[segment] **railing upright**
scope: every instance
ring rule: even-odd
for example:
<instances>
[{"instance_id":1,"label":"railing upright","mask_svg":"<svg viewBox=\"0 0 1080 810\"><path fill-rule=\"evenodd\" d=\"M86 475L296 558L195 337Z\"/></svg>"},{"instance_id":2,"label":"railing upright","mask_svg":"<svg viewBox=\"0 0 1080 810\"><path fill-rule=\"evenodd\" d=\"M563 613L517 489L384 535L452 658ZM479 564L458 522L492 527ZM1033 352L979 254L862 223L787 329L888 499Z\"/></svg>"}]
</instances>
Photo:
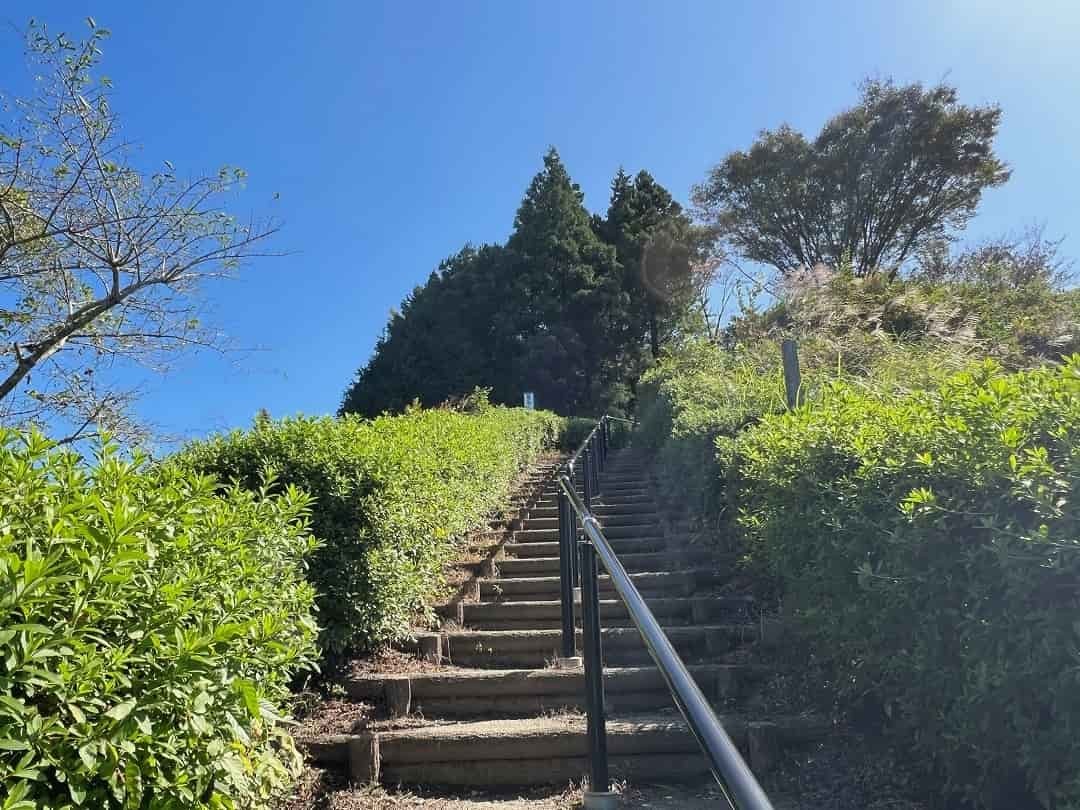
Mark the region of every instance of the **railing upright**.
<instances>
[{"instance_id":1,"label":"railing upright","mask_svg":"<svg viewBox=\"0 0 1080 810\"><path fill-rule=\"evenodd\" d=\"M585 505L587 509L591 509L593 493L593 477L592 454L590 449L591 439L583 451L582 465L583 479L583 496Z\"/></svg>"},{"instance_id":2,"label":"railing upright","mask_svg":"<svg viewBox=\"0 0 1080 810\"><path fill-rule=\"evenodd\" d=\"M569 660L576 656L574 594L575 583L574 578L576 567L574 563L576 540L576 516L573 511L568 496L560 490L558 500L559 542L560 560L565 561L560 567L561 628L562 632L561 645L562 659Z\"/></svg>"},{"instance_id":3,"label":"railing upright","mask_svg":"<svg viewBox=\"0 0 1080 810\"><path fill-rule=\"evenodd\" d=\"M589 793L598 794L611 793L606 741L606 717L604 704L602 639L599 611L599 590L597 552L586 537L579 543L581 577L584 668L586 698L587 732L590 768ZM586 807L591 803L586 793Z\"/></svg>"},{"instance_id":4,"label":"railing upright","mask_svg":"<svg viewBox=\"0 0 1080 810\"><path fill-rule=\"evenodd\" d=\"M604 416L558 477L559 505L560 580L562 603L562 645L564 658L571 658L575 650L574 585L580 585L584 669L590 773L585 808L612 807L606 743L606 719L604 703L602 638L599 604L599 565L603 565L617 594L672 693L676 704L705 754L716 777L739 810L773 810L769 801L743 759L615 553L592 512L592 501L599 491L599 476L605 465L611 437L611 417ZM583 497L577 492L574 475L581 474Z\"/></svg>"}]
</instances>

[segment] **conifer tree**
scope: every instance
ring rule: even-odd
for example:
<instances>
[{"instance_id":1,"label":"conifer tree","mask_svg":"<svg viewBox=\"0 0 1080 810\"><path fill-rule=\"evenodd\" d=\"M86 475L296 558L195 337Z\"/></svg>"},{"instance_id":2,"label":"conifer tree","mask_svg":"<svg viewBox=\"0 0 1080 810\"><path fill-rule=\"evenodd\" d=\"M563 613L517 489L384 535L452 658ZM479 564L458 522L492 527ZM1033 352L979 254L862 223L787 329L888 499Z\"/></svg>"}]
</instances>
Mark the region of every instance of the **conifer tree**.
<instances>
[{"instance_id":1,"label":"conifer tree","mask_svg":"<svg viewBox=\"0 0 1080 810\"><path fill-rule=\"evenodd\" d=\"M533 178L515 217L514 229L507 246L514 258L515 279L527 334L520 375L523 385L536 390L540 403L566 413L594 413L607 402L606 388L612 381L611 356L614 308L620 287L614 248L604 243L595 232L580 189L571 179L554 147L544 156L544 168Z\"/></svg>"}]
</instances>

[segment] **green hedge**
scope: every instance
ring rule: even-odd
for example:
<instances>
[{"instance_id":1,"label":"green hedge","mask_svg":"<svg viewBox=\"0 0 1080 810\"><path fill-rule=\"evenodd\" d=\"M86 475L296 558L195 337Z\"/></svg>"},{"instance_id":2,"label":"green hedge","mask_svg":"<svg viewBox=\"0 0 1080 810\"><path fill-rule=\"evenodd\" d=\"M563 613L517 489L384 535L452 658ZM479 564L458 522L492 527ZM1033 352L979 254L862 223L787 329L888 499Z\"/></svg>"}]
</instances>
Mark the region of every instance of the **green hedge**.
<instances>
[{"instance_id":1,"label":"green hedge","mask_svg":"<svg viewBox=\"0 0 1080 810\"><path fill-rule=\"evenodd\" d=\"M743 348L729 353L710 341L690 342L665 358L645 374L638 388L640 426L633 440L656 458L662 491L666 496L699 515L715 515L721 508L722 483L718 474L715 443L719 436L730 436L769 413L785 408L784 389L779 346L768 342L752 351Z\"/></svg>"},{"instance_id":2,"label":"green hedge","mask_svg":"<svg viewBox=\"0 0 1080 810\"><path fill-rule=\"evenodd\" d=\"M721 515L724 532L728 530L737 505L729 502L726 483L731 458L724 444L766 416L787 411L779 341L761 340L726 349L708 340L690 341L667 355L643 376L639 389L640 428L633 440L656 458L662 492L682 508L714 520ZM841 341L806 339L798 343L801 372L800 402L812 402L826 385L839 379L898 395L936 386L951 373L970 364L963 356L949 349L914 347L883 335L853 334Z\"/></svg>"},{"instance_id":3,"label":"green hedge","mask_svg":"<svg viewBox=\"0 0 1080 810\"><path fill-rule=\"evenodd\" d=\"M563 420L547 412L485 406L472 415L448 410L412 410L403 415L364 420L357 417L260 420L252 430L233 433L190 445L177 456L176 464L208 472L247 488L257 487L264 470L272 468L280 484L294 484L315 497L311 529L322 544L310 563L310 580L317 590L323 652L330 657L406 635L417 612L427 610L442 578L442 566L455 551L455 541L503 504L515 477L545 448L556 446Z\"/></svg>"},{"instance_id":4,"label":"green hedge","mask_svg":"<svg viewBox=\"0 0 1080 810\"><path fill-rule=\"evenodd\" d=\"M291 489L278 498L233 489L221 494L212 479L149 466L144 459L122 460L111 446L102 447L92 466L40 438L0 430L0 805L6 810L41 808L264 808L300 762L278 720L293 675L313 663L316 628L310 612L315 594L303 578L302 563L315 544L305 528L309 499Z\"/></svg>"},{"instance_id":5,"label":"green hedge","mask_svg":"<svg viewBox=\"0 0 1080 810\"><path fill-rule=\"evenodd\" d=\"M765 564L784 589L786 605L832 670L848 706L869 702L910 745L916 759L931 761L947 789L990 808L1018 807L1033 796L1049 808L1080 807L1080 657L1080 505L1076 493L1080 462L1080 356L1063 366L1007 375L991 362L950 378L941 387L899 397L840 382L826 387L811 407L767 417L729 446L751 558Z\"/></svg>"}]
</instances>

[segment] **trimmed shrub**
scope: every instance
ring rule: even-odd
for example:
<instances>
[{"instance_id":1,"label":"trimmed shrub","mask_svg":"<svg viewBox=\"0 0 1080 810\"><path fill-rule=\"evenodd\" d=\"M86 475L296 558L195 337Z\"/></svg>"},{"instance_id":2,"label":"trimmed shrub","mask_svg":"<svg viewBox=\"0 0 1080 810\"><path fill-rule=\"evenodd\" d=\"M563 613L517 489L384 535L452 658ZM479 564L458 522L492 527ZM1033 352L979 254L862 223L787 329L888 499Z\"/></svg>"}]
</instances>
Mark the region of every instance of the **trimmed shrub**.
<instances>
[{"instance_id":1,"label":"trimmed shrub","mask_svg":"<svg viewBox=\"0 0 1080 810\"><path fill-rule=\"evenodd\" d=\"M573 453L577 451L597 424L599 418L585 417L568 417L563 420L563 426L558 448L568 453ZM631 434L630 424L620 419L610 421L610 431L611 449L618 449L623 447L629 442Z\"/></svg>"},{"instance_id":2,"label":"trimmed shrub","mask_svg":"<svg viewBox=\"0 0 1080 810\"><path fill-rule=\"evenodd\" d=\"M720 508L721 481L718 476L715 442L719 436L731 436L768 413L785 408L783 379L778 345L768 344L752 352L742 349L730 353L713 343L703 340L690 343L667 355L645 375L639 385L640 426L634 441L656 456L662 490L666 496L688 507L699 515L714 516Z\"/></svg>"},{"instance_id":3,"label":"trimmed shrub","mask_svg":"<svg viewBox=\"0 0 1080 810\"><path fill-rule=\"evenodd\" d=\"M323 652L333 660L350 651L406 636L417 613L427 611L442 582L442 568L456 550L456 540L475 528L504 503L515 477L544 449L556 445L563 420L548 412L485 406L476 413L414 409L401 416L384 416L368 421L355 416L258 420L254 428L191 444L173 460L179 465L211 473L248 489L258 488L266 471L271 469L279 485L296 485L315 497L311 528L322 545L310 561L310 580L317 590Z\"/></svg>"},{"instance_id":4,"label":"trimmed shrub","mask_svg":"<svg viewBox=\"0 0 1080 810\"><path fill-rule=\"evenodd\" d=\"M734 438L766 416L787 411L779 341L764 340L727 349L703 339L688 343L669 353L644 376L639 387L640 429L634 440L656 457L663 494L698 516L720 522L726 535L731 529L732 509L727 497L727 480L732 460L729 444ZM886 336L854 332L842 340L803 340L798 344L802 384L800 402L813 402L825 385L840 379L897 395L936 385L951 373L970 364L963 355L951 350L911 347Z\"/></svg>"},{"instance_id":5,"label":"trimmed shrub","mask_svg":"<svg viewBox=\"0 0 1080 810\"><path fill-rule=\"evenodd\" d=\"M566 417L564 423L559 444L561 450L571 453L575 452L585 440L598 421L590 417Z\"/></svg>"},{"instance_id":6,"label":"trimmed shrub","mask_svg":"<svg viewBox=\"0 0 1080 810\"><path fill-rule=\"evenodd\" d=\"M811 407L766 417L730 445L751 558L765 565L783 587L787 607L828 665L848 706L869 705L927 761L932 761L947 789L990 808L1019 807L1035 798L1047 808L1080 807L1080 671L1077 666L1080 595L1080 501L1075 497L1080 464L1080 356L1063 366L1008 375L991 362L952 377L940 387L896 397L841 382L826 386Z\"/></svg>"},{"instance_id":7,"label":"trimmed shrub","mask_svg":"<svg viewBox=\"0 0 1080 810\"><path fill-rule=\"evenodd\" d=\"M315 545L306 528L309 499L291 488L276 497L230 489L221 494L211 478L148 466L142 457L122 461L110 444L101 447L92 467L40 437L0 430L0 804L7 810L90 808L265 808L299 765L299 758L279 720L292 677L314 661L316 626L310 614L314 593L303 577L303 561Z\"/></svg>"}]
</instances>

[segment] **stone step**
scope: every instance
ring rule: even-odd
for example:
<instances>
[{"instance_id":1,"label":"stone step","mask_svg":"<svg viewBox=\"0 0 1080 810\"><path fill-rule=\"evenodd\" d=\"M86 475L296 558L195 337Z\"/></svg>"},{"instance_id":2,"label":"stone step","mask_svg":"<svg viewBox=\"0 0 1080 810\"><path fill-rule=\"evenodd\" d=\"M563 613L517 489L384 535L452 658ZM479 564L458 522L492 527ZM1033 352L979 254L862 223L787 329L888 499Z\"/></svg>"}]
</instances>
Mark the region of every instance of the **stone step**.
<instances>
[{"instance_id":1,"label":"stone step","mask_svg":"<svg viewBox=\"0 0 1080 810\"><path fill-rule=\"evenodd\" d=\"M662 527L656 522L647 523L611 524L605 521L600 522L605 535L611 540L658 536L663 533ZM556 526L551 528L532 528L519 530L514 533L514 542L518 544L557 541L559 537L559 530Z\"/></svg>"},{"instance_id":2,"label":"stone step","mask_svg":"<svg viewBox=\"0 0 1080 810\"><path fill-rule=\"evenodd\" d=\"M690 567L709 563L713 558L711 552L694 550L679 550L668 548L663 551L619 554L619 559L629 572L661 571ZM506 558L497 562L499 576L512 577L523 577L559 574L560 568L560 558L556 556ZM551 550L555 553L559 552L556 544ZM540 544L529 544L530 548Z\"/></svg>"},{"instance_id":3,"label":"stone step","mask_svg":"<svg viewBox=\"0 0 1080 810\"><path fill-rule=\"evenodd\" d=\"M584 709L584 674L581 667L571 669L487 670L463 669L387 677L352 676L342 684L350 700L383 702L392 718L414 713L431 718L460 718L490 715L523 716L567 709ZM668 686L656 667L611 667L604 670L605 709L610 712L674 707ZM688 667L692 676L707 699L716 703L745 696L769 671L763 668L741 665L705 664Z\"/></svg>"},{"instance_id":4,"label":"stone step","mask_svg":"<svg viewBox=\"0 0 1080 810\"><path fill-rule=\"evenodd\" d=\"M480 601L530 601L557 598L560 591L560 578L556 576L536 577L504 577L480 581ZM698 572L711 577L711 569L685 569L680 571L632 572L630 577L637 589L645 596L691 596L699 584ZM600 594L613 593L614 588L608 576L602 574L599 578Z\"/></svg>"},{"instance_id":5,"label":"stone step","mask_svg":"<svg viewBox=\"0 0 1080 810\"><path fill-rule=\"evenodd\" d=\"M599 481L600 489L650 489L652 485L651 479L642 477L628 478L612 478L602 475ZM555 494L561 491L561 484L553 481L539 490L548 494ZM583 491L583 481L575 481L576 488L579 492Z\"/></svg>"},{"instance_id":6,"label":"stone step","mask_svg":"<svg viewBox=\"0 0 1080 810\"><path fill-rule=\"evenodd\" d=\"M552 529L558 530L559 520L557 515L552 517L536 517L531 514L523 521L523 531L528 531Z\"/></svg>"},{"instance_id":7,"label":"stone step","mask_svg":"<svg viewBox=\"0 0 1080 810\"><path fill-rule=\"evenodd\" d=\"M585 718L578 715L450 723L346 735L328 735L300 741L301 748L316 765L348 771L351 781L389 784L500 787L577 782L588 772ZM607 745L612 776L642 782L657 778L667 782L705 778L708 772L706 760L685 723L668 715L627 715L610 718L607 723ZM725 715L720 718L729 736L748 755L750 766L759 774L769 768L768 756L757 760L749 754L760 751L773 752L777 746L800 745L820 738L831 731L828 722L813 717L777 718L764 724L746 716ZM751 739L768 739L770 744L752 743Z\"/></svg>"},{"instance_id":8,"label":"stone step","mask_svg":"<svg viewBox=\"0 0 1080 810\"><path fill-rule=\"evenodd\" d=\"M507 554L516 558L537 557L550 557L559 555L559 545L557 541L546 541L544 542L512 543L506 544L504 548ZM620 555L662 550L667 547L667 540L662 537L651 537L648 538L612 539L611 544L616 553Z\"/></svg>"},{"instance_id":9,"label":"stone step","mask_svg":"<svg viewBox=\"0 0 1080 810\"><path fill-rule=\"evenodd\" d=\"M641 513L658 513L658 507L652 499L647 499L643 502L633 502L611 505L598 502L594 505L593 512L599 516L604 516L612 514L625 515ZM549 506L534 506L529 511L529 516L543 518L558 517L557 504L553 501Z\"/></svg>"},{"instance_id":10,"label":"stone step","mask_svg":"<svg viewBox=\"0 0 1080 810\"><path fill-rule=\"evenodd\" d=\"M463 619L466 627L473 629L510 630L523 629L550 629L561 628L561 600L549 600L469 603L463 605ZM659 597L647 600L647 604L659 621L668 624L706 624L724 622L734 623L749 620L752 616L753 600L747 597ZM602 626L630 626L630 616L623 602L616 597L600 599L600 613ZM582 618L580 592L575 593L575 617L579 626Z\"/></svg>"},{"instance_id":11,"label":"stone step","mask_svg":"<svg viewBox=\"0 0 1080 810\"><path fill-rule=\"evenodd\" d=\"M641 512L619 513L597 515L604 527L647 525L658 525L660 517L659 513L654 512ZM531 515L524 521L522 531L547 530L557 530L559 523L558 516L551 517L545 516L535 517Z\"/></svg>"},{"instance_id":12,"label":"stone step","mask_svg":"<svg viewBox=\"0 0 1080 810\"><path fill-rule=\"evenodd\" d=\"M424 644L440 644L441 660L458 667L498 669L544 668L559 657L561 648L561 631L556 629L527 630L455 631L440 634L419 634L413 644L403 645L408 649L419 649ZM749 624L725 625L672 626L664 628L672 643L683 659L693 662L707 657L713 660L742 644L756 639L757 627ZM607 666L646 664L652 660L636 628L609 627L602 629L604 661ZM580 650L580 629L577 643Z\"/></svg>"},{"instance_id":13,"label":"stone step","mask_svg":"<svg viewBox=\"0 0 1080 810\"><path fill-rule=\"evenodd\" d=\"M645 497L651 495L651 488L643 484L636 484L634 485L606 485L599 487L595 494L596 497L602 498L606 496L633 495L639 497Z\"/></svg>"},{"instance_id":14,"label":"stone step","mask_svg":"<svg viewBox=\"0 0 1080 810\"><path fill-rule=\"evenodd\" d=\"M654 498L649 496L607 500L601 497L597 497L592 504L592 510L598 517L613 514L627 514L637 512L648 512L659 513L660 509ZM553 500L538 502L529 509L529 514L546 517L557 516L557 501ZM547 510L556 510L548 513Z\"/></svg>"},{"instance_id":15,"label":"stone step","mask_svg":"<svg viewBox=\"0 0 1080 810\"><path fill-rule=\"evenodd\" d=\"M601 493L594 500L592 505L594 509L604 506L616 506L639 505L648 504L653 510L657 509L657 505L655 500L651 493Z\"/></svg>"}]
</instances>

